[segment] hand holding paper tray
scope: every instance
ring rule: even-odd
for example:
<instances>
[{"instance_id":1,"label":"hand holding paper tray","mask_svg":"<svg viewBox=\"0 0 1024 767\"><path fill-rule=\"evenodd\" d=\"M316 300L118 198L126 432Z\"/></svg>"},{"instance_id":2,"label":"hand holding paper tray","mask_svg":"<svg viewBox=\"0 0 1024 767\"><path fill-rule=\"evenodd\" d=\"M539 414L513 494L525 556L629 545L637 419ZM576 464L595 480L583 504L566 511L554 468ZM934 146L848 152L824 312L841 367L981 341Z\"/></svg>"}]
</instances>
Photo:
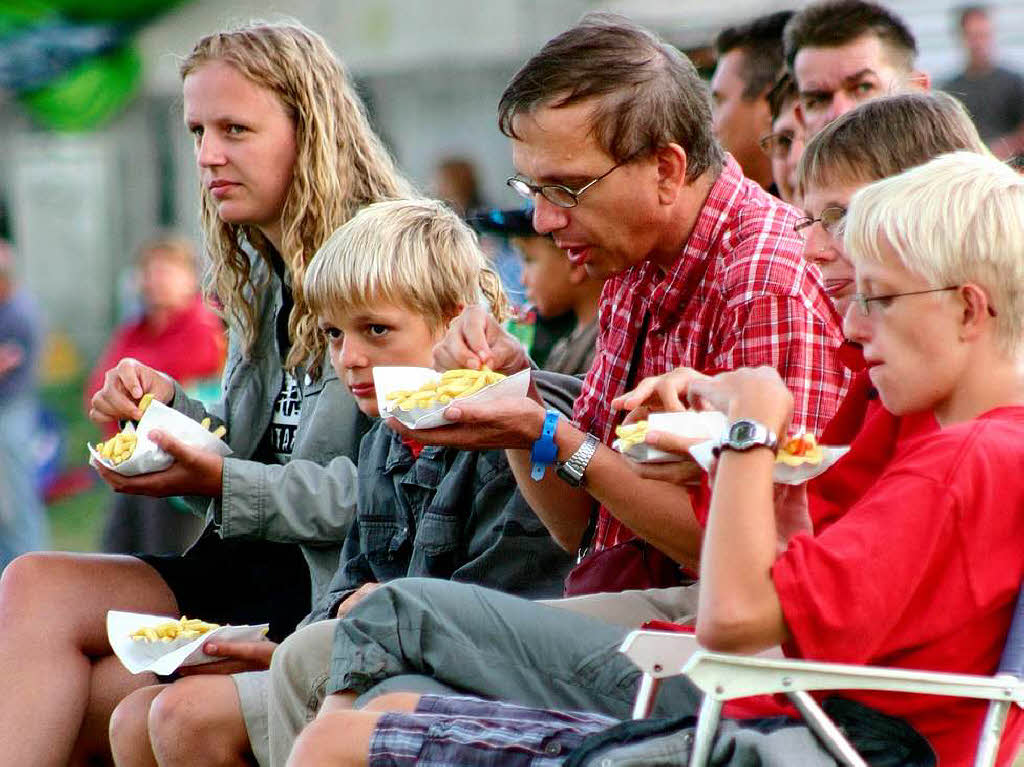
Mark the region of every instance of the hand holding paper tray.
<instances>
[{"instance_id":1,"label":"hand holding paper tray","mask_svg":"<svg viewBox=\"0 0 1024 767\"><path fill-rule=\"evenodd\" d=\"M206 642L217 640L221 641L250 642L263 640L268 629L268 624L254 625L222 626L193 639L182 638L169 642L146 642L133 639L132 634L141 627L155 627L175 618L172 617L110 610L107 614L107 626L108 640L115 654L129 672L136 674L147 670L160 675L168 675L179 667L197 665L224 660L220 657L207 655L202 648Z\"/></svg>"},{"instance_id":2,"label":"hand holding paper tray","mask_svg":"<svg viewBox=\"0 0 1024 767\"><path fill-rule=\"evenodd\" d=\"M727 421L723 413L715 411L652 412L647 419L647 430L664 432L688 439L700 439L717 438L725 429ZM620 438L613 442L612 447L635 461L643 463L664 463L684 460L683 456L661 450L646 444L642 441L632 445Z\"/></svg>"},{"instance_id":3,"label":"hand holding paper tray","mask_svg":"<svg viewBox=\"0 0 1024 767\"><path fill-rule=\"evenodd\" d=\"M818 446L817 449L821 451L820 461L792 462L788 463L782 460L776 460L772 473L773 481L778 484L795 485L800 485L822 474L850 450L849 446ZM713 450L716 440L709 440L692 446L689 451L700 466L707 472L714 459Z\"/></svg>"},{"instance_id":4,"label":"hand holding paper tray","mask_svg":"<svg viewBox=\"0 0 1024 767\"><path fill-rule=\"evenodd\" d=\"M444 415L444 411L454 402L438 402L427 407L415 407L405 411L387 396L393 392L417 390L426 384L441 382L442 374L430 368L408 367L376 367L372 369L379 411L382 417L393 417L406 426L413 429L433 428L451 423ZM485 386L469 396L457 398L457 402L480 402L503 398L527 397L531 370L525 369L517 373Z\"/></svg>"},{"instance_id":5,"label":"hand holding paper tray","mask_svg":"<svg viewBox=\"0 0 1024 767\"><path fill-rule=\"evenodd\" d=\"M125 476L132 476L165 470L174 462L173 458L149 439L147 434L156 429L171 435L190 446L217 453L223 457L233 452L226 443L198 422L154 399L146 409L135 430L137 441L131 456L122 462L116 464L111 460L103 458L93 445L88 446L91 455L90 464L99 463L109 469Z\"/></svg>"}]
</instances>

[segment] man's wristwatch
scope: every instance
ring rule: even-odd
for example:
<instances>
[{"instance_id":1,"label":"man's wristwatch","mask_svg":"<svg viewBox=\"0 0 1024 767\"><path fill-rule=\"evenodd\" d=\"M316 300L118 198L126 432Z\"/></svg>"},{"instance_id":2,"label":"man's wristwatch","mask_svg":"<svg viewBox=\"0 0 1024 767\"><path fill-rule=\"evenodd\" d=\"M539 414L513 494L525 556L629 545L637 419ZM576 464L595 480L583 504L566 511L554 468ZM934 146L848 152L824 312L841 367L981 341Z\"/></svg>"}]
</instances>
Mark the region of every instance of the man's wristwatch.
<instances>
[{"instance_id":1,"label":"man's wristwatch","mask_svg":"<svg viewBox=\"0 0 1024 767\"><path fill-rule=\"evenodd\" d=\"M557 475L568 484L574 487L578 487L582 484L587 466L597 450L600 441L592 434L588 433L580 446L567 461L558 464L556 471Z\"/></svg>"},{"instance_id":2,"label":"man's wristwatch","mask_svg":"<svg viewBox=\"0 0 1024 767\"><path fill-rule=\"evenodd\" d=\"M774 454L778 447L778 436L762 423L749 419L739 419L731 424L713 449L713 453L716 457L725 449L744 452L757 447L768 447Z\"/></svg>"}]
</instances>

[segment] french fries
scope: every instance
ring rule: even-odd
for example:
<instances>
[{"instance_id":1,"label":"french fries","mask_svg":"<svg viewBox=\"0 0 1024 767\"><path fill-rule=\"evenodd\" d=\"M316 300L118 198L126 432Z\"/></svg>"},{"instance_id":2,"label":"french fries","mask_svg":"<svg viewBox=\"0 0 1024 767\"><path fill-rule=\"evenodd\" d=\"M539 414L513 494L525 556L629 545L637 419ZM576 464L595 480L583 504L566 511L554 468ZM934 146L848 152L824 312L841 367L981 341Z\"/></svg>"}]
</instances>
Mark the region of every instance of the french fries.
<instances>
[{"instance_id":1,"label":"french fries","mask_svg":"<svg viewBox=\"0 0 1024 767\"><path fill-rule=\"evenodd\" d=\"M635 446L644 442L648 429L648 420L641 420L630 424L624 424L616 427L615 431L616 435L619 439L619 452L625 452Z\"/></svg>"},{"instance_id":2,"label":"french fries","mask_svg":"<svg viewBox=\"0 0 1024 767\"><path fill-rule=\"evenodd\" d=\"M791 466L798 466L804 464L817 464L821 462L824 456L824 451L817 443L814 435L810 433L802 433L786 440L777 453L776 462Z\"/></svg>"},{"instance_id":3,"label":"french fries","mask_svg":"<svg viewBox=\"0 0 1024 767\"><path fill-rule=\"evenodd\" d=\"M194 639L220 627L220 624L206 622L198 619L190 619L183 616L178 620L173 620L150 627L141 627L130 634L131 639L137 641L169 643L178 639Z\"/></svg>"},{"instance_id":4,"label":"french fries","mask_svg":"<svg viewBox=\"0 0 1024 767\"><path fill-rule=\"evenodd\" d=\"M444 372L439 381L426 384L415 390L395 390L386 395L390 410L398 409L407 412L417 409L429 408L439 404L447 404L456 399L468 397L484 388L507 377L484 366L482 370L455 369Z\"/></svg>"},{"instance_id":5,"label":"french fries","mask_svg":"<svg viewBox=\"0 0 1024 767\"><path fill-rule=\"evenodd\" d=\"M132 426L131 431L127 425L124 430L116 434L108 440L99 442L94 447L95 451L103 458L116 466L131 458L136 447L138 439ZM138 407L144 414L153 400L153 393L146 393L139 400ZM213 437L222 438L226 433L226 427L222 425L211 431ZM208 416L201 421L202 428L210 430L211 420Z\"/></svg>"}]
</instances>

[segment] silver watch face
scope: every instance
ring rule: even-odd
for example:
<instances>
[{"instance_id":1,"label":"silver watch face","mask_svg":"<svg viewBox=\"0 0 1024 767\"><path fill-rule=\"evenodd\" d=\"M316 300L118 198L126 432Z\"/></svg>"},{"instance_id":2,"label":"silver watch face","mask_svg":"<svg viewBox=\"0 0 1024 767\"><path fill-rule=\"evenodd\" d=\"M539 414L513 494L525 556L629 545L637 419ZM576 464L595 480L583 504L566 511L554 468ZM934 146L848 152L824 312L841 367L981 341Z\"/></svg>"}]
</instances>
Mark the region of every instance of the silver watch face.
<instances>
[{"instance_id":1,"label":"silver watch face","mask_svg":"<svg viewBox=\"0 0 1024 767\"><path fill-rule=\"evenodd\" d=\"M761 442L764 438L760 433L764 429L758 424L749 420L739 420L732 424L729 431L728 440L731 446L741 450L752 446Z\"/></svg>"}]
</instances>

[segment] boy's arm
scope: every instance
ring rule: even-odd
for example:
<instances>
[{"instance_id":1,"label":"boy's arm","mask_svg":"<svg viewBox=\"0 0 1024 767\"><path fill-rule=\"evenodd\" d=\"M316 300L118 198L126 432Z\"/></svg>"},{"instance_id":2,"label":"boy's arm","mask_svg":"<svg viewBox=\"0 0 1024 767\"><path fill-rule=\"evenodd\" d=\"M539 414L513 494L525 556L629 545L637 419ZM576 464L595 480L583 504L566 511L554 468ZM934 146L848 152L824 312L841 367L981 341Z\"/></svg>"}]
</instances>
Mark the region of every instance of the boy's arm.
<instances>
[{"instance_id":1,"label":"boy's arm","mask_svg":"<svg viewBox=\"0 0 1024 767\"><path fill-rule=\"evenodd\" d=\"M334 617L338 605L362 585L377 579L361 549L358 516L352 523L339 556L339 567L332 579L325 594L311 612L307 622L323 620Z\"/></svg>"}]
</instances>

